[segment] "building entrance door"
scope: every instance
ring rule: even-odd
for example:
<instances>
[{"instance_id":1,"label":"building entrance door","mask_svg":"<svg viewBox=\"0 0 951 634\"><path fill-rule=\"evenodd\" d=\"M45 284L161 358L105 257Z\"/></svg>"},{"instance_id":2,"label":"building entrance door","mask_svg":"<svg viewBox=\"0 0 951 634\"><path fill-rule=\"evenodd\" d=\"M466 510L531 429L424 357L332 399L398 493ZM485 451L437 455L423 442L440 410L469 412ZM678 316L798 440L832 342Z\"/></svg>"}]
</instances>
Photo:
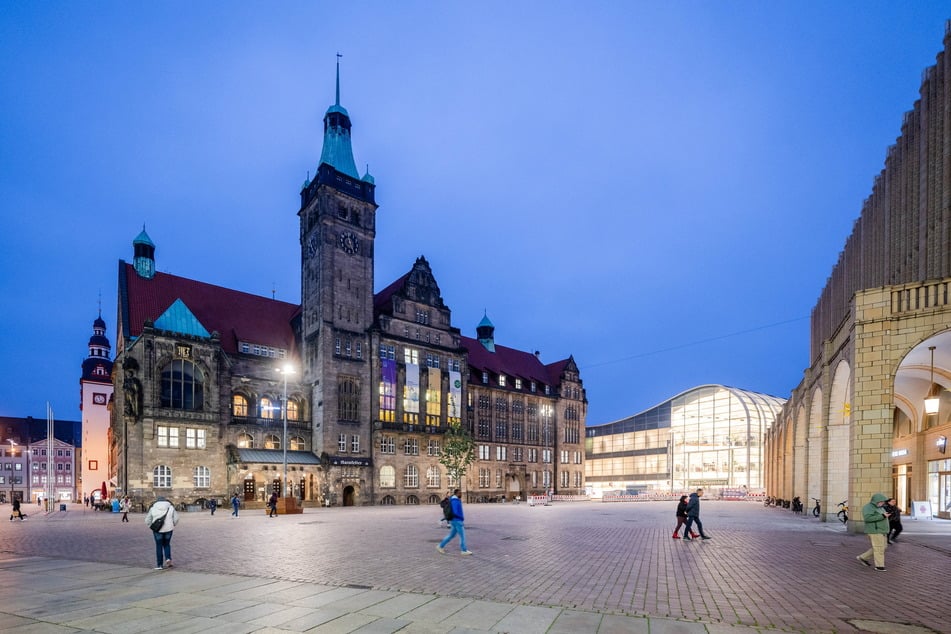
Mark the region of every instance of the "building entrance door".
<instances>
[{"instance_id":1,"label":"building entrance door","mask_svg":"<svg viewBox=\"0 0 951 634\"><path fill-rule=\"evenodd\" d=\"M343 506L354 506L354 486L346 486L343 492Z\"/></svg>"},{"instance_id":2,"label":"building entrance door","mask_svg":"<svg viewBox=\"0 0 951 634\"><path fill-rule=\"evenodd\" d=\"M938 472L939 479L938 496L938 506L936 515L943 519L951 519L951 472Z\"/></svg>"},{"instance_id":3,"label":"building entrance door","mask_svg":"<svg viewBox=\"0 0 951 634\"><path fill-rule=\"evenodd\" d=\"M245 501L253 501L255 498L255 482L253 476L249 476L244 480L243 495Z\"/></svg>"}]
</instances>

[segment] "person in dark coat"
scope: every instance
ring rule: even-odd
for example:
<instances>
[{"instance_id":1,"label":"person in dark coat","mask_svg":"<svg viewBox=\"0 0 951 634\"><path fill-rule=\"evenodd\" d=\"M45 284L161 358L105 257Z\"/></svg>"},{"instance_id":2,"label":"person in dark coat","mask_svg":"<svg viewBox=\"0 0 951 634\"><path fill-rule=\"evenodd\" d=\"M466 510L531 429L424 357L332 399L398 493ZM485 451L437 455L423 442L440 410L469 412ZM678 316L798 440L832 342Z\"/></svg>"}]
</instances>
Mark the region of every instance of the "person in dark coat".
<instances>
[{"instance_id":1,"label":"person in dark coat","mask_svg":"<svg viewBox=\"0 0 951 634\"><path fill-rule=\"evenodd\" d=\"M897 505L896 498L889 498L882 508L888 513L889 526L889 530L886 536L886 540L888 544L894 543L903 529L900 516L901 512Z\"/></svg>"},{"instance_id":2,"label":"person in dark coat","mask_svg":"<svg viewBox=\"0 0 951 634\"><path fill-rule=\"evenodd\" d=\"M702 522L700 520L700 498L703 494L703 488L698 488L695 492L690 494L686 509L687 517L685 532L689 533L684 536L683 540L691 540L693 535L692 528L693 524L696 524L700 539L705 540L712 539L704 533Z\"/></svg>"},{"instance_id":3,"label":"person in dark coat","mask_svg":"<svg viewBox=\"0 0 951 634\"><path fill-rule=\"evenodd\" d=\"M21 500L17 497L13 497L12 506L12 511L10 517L11 523L15 518L15 517L22 521L25 517L21 510Z\"/></svg>"},{"instance_id":4,"label":"person in dark coat","mask_svg":"<svg viewBox=\"0 0 951 634\"><path fill-rule=\"evenodd\" d=\"M273 491L268 501L269 513L268 517L277 517L277 508L278 496L276 491Z\"/></svg>"},{"instance_id":5,"label":"person in dark coat","mask_svg":"<svg viewBox=\"0 0 951 634\"><path fill-rule=\"evenodd\" d=\"M687 521L687 512L688 496L682 495L680 498L676 511L677 524L672 536L675 539L680 539L680 531L681 527L686 525ZM687 536L688 533L685 531L683 536ZM691 534L694 537L699 537L699 535Z\"/></svg>"}]
</instances>

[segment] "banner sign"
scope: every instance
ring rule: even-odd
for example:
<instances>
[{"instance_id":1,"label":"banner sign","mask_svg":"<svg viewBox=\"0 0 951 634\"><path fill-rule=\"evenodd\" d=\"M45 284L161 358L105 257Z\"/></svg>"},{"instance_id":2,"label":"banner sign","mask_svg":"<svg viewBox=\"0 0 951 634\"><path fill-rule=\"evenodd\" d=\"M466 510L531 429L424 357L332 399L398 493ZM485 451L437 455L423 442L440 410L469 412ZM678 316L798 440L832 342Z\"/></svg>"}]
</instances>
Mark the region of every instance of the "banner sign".
<instances>
[{"instance_id":1,"label":"banner sign","mask_svg":"<svg viewBox=\"0 0 951 634\"><path fill-rule=\"evenodd\" d=\"M461 390L462 388L461 373L457 371L449 371L449 384L450 382L448 409L448 417L453 418L461 418Z\"/></svg>"},{"instance_id":2,"label":"banner sign","mask_svg":"<svg viewBox=\"0 0 951 634\"><path fill-rule=\"evenodd\" d=\"M410 413L419 413L419 392L420 388L419 373L419 365L407 363L406 366L406 382L404 394L404 411Z\"/></svg>"},{"instance_id":3,"label":"banner sign","mask_svg":"<svg viewBox=\"0 0 951 634\"><path fill-rule=\"evenodd\" d=\"M397 373L395 360L387 359L382 359L382 382L380 400L380 410L395 411L396 377Z\"/></svg>"}]
</instances>

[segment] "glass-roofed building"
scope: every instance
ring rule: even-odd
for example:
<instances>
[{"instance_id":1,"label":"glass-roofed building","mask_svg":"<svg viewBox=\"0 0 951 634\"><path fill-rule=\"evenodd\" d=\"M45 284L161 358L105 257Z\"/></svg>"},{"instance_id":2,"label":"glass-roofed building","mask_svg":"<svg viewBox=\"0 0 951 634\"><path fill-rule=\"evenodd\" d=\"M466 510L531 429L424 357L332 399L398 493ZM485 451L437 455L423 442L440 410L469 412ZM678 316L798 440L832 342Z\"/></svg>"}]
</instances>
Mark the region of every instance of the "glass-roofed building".
<instances>
[{"instance_id":1,"label":"glass-roofed building","mask_svg":"<svg viewBox=\"0 0 951 634\"><path fill-rule=\"evenodd\" d=\"M764 487L763 444L765 435L782 409L785 399L720 385L704 385L686 391L648 410L620 420L586 428L586 484L594 498L609 493L680 492L702 487L717 491L724 489L737 489L754 492Z\"/></svg>"}]
</instances>

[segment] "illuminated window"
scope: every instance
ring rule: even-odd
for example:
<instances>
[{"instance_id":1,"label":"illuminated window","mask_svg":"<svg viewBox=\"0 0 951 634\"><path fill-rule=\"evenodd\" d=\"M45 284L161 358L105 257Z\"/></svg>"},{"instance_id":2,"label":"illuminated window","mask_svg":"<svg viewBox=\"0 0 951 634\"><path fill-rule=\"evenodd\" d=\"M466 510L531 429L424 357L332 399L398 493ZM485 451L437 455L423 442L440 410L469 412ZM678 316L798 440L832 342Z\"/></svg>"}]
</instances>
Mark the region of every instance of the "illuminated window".
<instances>
[{"instance_id":1,"label":"illuminated window","mask_svg":"<svg viewBox=\"0 0 951 634\"><path fill-rule=\"evenodd\" d=\"M395 467L387 465L380 468L380 484L381 488L395 488Z\"/></svg>"}]
</instances>

